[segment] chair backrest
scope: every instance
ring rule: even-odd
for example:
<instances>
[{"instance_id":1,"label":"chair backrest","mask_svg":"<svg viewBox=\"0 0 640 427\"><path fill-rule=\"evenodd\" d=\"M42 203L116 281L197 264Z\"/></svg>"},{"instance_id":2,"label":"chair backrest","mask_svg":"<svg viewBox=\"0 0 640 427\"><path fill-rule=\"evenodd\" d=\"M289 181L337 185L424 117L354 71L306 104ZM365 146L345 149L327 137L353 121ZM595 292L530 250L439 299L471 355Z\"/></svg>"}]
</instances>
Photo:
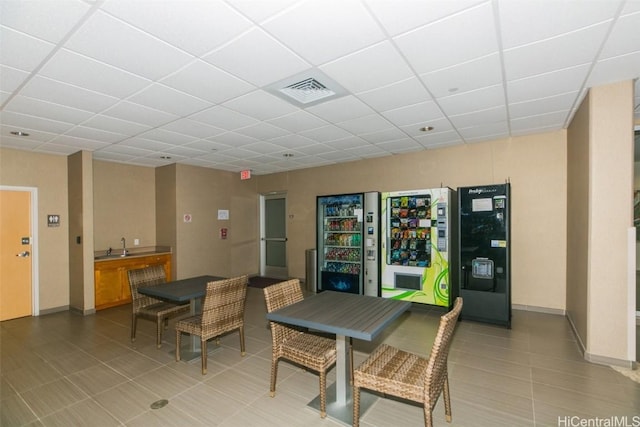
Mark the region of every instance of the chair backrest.
<instances>
[{"instance_id":1,"label":"chair backrest","mask_svg":"<svg viewBox=\"0 0 640 427\"><path fill-rule=\"evenodd\" d=\"M206 294L203 302L201 319L203 331L206 325L215 325L215 329L229 331L236 329L243 325L246 298L248 282L248 275L243 275L237 277L210 282L207 285Z\"/></svg>"},{"instance_id":2,"label":"chair backrest","mask_svg":"<svg viewBox=\"0 0 640 427\"><path fill-rule=\"evenodd\" d=\"M271 312L303 300L304 298L299 279L292 279L271 285L263 289L267 311ZM288 327L276 322L270 322L270 326L274 350L284 341L291 336L300 332L296 329Z\"/></svg>"},{"instance_id":3,"label":"chair backrest","mask_svg":"<svg viewBox=\"0 0 640 427\"><path fill-rule=\"evenodd\" d=\"M141 308L160 301L152 297L144 295L138 293L137 289L140 287L152 286L164 283L166 282L166 276L164 268L162 265L155 265L144 268L131 270L127 271L132 300L132 306L134 313Z\"/></svg>"},{"instance_id":4,"label":"chair backrest","mask_svg":"<svg viewBox=\"0 0 640 427\"><path fill-rule=\"evenodd\" d=\"M447 363L450 344L463 304L462 298L458 297L455 301L453 309L441 317L438 330L431 352L426 372L425 385L425 403L430 402L431 410L434 406L447 378Z\"/></svg>"}]
</instances>

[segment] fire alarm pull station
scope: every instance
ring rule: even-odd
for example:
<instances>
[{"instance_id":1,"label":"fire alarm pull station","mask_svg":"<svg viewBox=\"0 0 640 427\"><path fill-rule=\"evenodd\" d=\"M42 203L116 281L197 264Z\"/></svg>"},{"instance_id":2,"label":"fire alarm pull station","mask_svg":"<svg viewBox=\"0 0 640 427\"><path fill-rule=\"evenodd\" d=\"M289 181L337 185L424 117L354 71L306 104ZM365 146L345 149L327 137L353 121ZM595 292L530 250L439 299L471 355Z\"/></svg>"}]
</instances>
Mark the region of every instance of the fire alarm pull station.
<instances>
[{"instance_id":1,"label":"fire alarm pull station","mask_svg":"<svg viewBox=\"0 0 640 427\"><path fill-rule=\"evenodd\" d=\"M225 239L227 238L228 230L227 228L220 228L220 237L221 239Z\"/></svg>"}]
</instances>

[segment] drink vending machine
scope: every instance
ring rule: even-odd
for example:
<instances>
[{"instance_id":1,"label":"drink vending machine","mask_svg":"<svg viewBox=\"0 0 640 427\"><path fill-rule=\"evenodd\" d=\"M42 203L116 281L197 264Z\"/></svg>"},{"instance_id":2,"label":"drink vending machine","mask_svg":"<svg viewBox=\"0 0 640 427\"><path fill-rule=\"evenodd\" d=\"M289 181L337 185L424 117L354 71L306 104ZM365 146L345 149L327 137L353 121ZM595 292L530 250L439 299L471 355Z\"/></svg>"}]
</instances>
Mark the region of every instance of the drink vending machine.
<instances>
[{"instance_id":1,"label":"drink vending machine","mask_svg":"<svg viewBox=\"0 0 640 427\"><path fill-rule=\"evenodd\" d=\"M323 196L317 196L317 291L329 290L378 296L379 272L378 242L379 238L379 206L380 200L378 192L359 193Z\"/></svg>"},{"instance_id":2,"label":"drink vending machine","mask_svg":"<svg viewBox=\"0 0 640 427\"><path fill-rule=\"evenodd\" d=\"M452 267L456 262L457 242L457 219L455 191L449 188L441 188L381 193L381 208L382 212L381 227L382 242L381 279L381 296L385 297L451 308L457 294L457 268Z\"/></svg>"}]
</instances>

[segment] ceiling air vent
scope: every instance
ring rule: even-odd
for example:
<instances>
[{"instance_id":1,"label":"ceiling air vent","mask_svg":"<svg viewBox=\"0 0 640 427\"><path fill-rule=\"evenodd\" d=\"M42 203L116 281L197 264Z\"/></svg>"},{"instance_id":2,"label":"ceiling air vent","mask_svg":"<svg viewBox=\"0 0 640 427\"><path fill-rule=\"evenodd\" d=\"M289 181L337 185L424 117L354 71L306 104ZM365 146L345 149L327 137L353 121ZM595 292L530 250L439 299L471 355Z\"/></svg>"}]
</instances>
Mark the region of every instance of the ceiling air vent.
<instances>
[{"instance_id":1,"label":"ceiling air vent","mask_svg":"<svg viewBox=\"0 0 640 427\"><path fill-rule=\"evenodd\" d=\"M271 93L294 104L304 108L346 95L346 90L339 85L323 73L318 70L313 69L290 77L270 85L265 89Z\"/></svg>"}]
</instances>

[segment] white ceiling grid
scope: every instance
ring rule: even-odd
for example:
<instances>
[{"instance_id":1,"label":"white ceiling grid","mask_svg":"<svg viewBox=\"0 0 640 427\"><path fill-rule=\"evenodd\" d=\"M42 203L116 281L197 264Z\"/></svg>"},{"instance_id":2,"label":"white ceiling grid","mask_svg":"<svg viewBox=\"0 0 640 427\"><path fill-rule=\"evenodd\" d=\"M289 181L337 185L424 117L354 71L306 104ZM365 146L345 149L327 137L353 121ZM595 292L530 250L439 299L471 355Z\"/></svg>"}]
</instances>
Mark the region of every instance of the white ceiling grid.
<instances>
[{"instance_id":1,"label":"white ceiling grid","mask_svg":"<svg viewBox=\"0 0 640 427\"><path fill-rule=\"evenodd\" d=\"M640 0L96 0L1 0L0 5L0 146L63 155L83 150L92 151L95 159L150 166L182 163L236 172L246 169L265 174L566 128L589 87L635 79L635 118L640 117ZM323 73L347 91L345 95L305 107L272 95L270 85L292 77ZM14 136L15 131L29 132L29 137ZM420 131L425 125L435 128L430 132Z\"/></svg>"}]
</instances>

